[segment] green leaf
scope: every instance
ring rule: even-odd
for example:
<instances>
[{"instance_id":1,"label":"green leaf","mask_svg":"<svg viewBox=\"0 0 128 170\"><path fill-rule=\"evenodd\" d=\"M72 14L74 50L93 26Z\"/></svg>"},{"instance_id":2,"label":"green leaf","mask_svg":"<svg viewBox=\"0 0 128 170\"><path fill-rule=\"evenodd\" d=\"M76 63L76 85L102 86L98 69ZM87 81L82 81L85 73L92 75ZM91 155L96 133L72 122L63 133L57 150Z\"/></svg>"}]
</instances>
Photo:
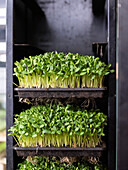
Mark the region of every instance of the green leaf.
<instances>
[{"instance_id":1,"label":"green leaf","mask_svg":"<svg viewBox=\"0 0 128 170\"><path fill-rule=\"evenodd\" d=\"M83 134L84 136L84 132L80 132L81 137Z\"/></svg>"},{"instance_id":2,"label":"green leaf","mask_svg":"<svg viewBox=\"0 0 128 170\"><path fill-rule=\"evenodd\" d=\"M79 131L79 127L76 127L75 130L76 132Z\"/></svg>"},{"instance_id":3,"label":"green leaf","mask_svg":"<svg viewBox=\"0 0 128 170\"><path fill-rule=\"evenodd\" d=\"M37 137L37 135L34 131L32 135L33 138Z\"/></svg>"}]
</instances>

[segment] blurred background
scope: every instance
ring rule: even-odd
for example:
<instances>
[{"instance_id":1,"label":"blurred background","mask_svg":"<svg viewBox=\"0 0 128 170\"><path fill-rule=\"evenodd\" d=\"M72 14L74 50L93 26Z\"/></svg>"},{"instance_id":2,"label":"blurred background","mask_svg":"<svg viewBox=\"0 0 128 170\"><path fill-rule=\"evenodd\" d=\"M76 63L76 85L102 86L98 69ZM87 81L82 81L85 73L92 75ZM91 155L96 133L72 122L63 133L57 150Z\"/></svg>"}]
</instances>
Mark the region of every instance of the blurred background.
<instances>
[{"instance_id":1,"label":"blurred background","mask_svg":"<svg viewBox=\"0 0 128 170\"><path fill-rule=\"evenodd\" d=\"M4 170L5 169L6 159L5 160L6 154L6 37L6 7L6 1L4 0L0 0L0 170Z\"/></svg>"}]
</instances>

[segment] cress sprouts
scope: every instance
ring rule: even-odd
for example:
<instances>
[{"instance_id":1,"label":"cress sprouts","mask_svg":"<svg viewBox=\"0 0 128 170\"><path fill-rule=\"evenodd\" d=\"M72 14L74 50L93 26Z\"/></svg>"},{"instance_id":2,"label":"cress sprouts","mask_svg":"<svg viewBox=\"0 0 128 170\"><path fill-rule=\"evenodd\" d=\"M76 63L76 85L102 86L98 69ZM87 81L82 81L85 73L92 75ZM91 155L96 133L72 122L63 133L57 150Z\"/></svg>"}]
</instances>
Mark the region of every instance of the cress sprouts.
<instances>
[{"instance_id":1,"label":"cress sprouts","mask_svg":"<svg viewBox=\"0 0 128 170\"><path fill-rule=\"evenodd\" d=\"M48 53L38 55L36 56L29 56L29 58L25 58L21 60L19 61L21 62L15 61L14 75L16 75L19 81L19 86L25 88L50 88L48 87L54 88L58 87L63 88L78 88L83 87L81 88L88 87L103 87L103 82L105 75L109 75L108 74L113 72L113 70L110 70L111 64L107 65L103 62L101 62L99 58L95 58L94 56L84 56L82 55L69 53L65 55L64 53L50 52L46 52Z\"/></svg>"},{"instance_id":2,"label":"cress sprouts","mask_svg":"<svg viewBox=\"0 0 128 170\"><path fill-rule=\"evenodd\" d=\"M68 105L65 107L58 104L58 105L54 104L50 105L49 104L45 105L38 105L37 107L33 106L29 109L26 110L17 115L16 116L14 124L10 129L9 131L11 131L10 135L12 135L15 139L18 145L23 147L27 147L32 146L32 147L39 146L44 147L48 146L63 147L95 147L100 145L101 143L101 137L106 135L104 133L104 128L107 123L107 116L98 110L94 111L92 110L88 111L86 110L82 110L78 107L74 108L70 105Z\"/></svg>"},{"instance_id":3,"label":"cress sprouts","mask_svg":"<svg viewBox=\"0 0 128 170\"><path fill-rule=\"evenodd\" d=\"M43 157L39 157L35 156L36 157L29 157L24 161L23 162L18 164L18 169L16 170L25 170L29 169L36 170L102 170L100 169L105 170L107 169L101 164L97 164L89 163L89 162L85 160L81 160L78 162L74 162L71 164L66 163L68 162L62 162L62 163L58 160L57 160L54 158Z\"/></svg>"}]
</instances>

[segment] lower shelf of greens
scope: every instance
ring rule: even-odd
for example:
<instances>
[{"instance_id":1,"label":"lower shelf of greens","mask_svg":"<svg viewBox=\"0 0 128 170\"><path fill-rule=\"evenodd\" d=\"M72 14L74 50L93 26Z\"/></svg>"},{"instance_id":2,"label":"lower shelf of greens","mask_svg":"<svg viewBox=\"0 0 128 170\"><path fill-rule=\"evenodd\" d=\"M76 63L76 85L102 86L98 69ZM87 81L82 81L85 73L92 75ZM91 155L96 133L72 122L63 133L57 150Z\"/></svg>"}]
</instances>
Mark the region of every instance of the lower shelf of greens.
<instances>
[{"instance_id":1,"label":"lower shelf of greens","mask_svg":"<svg viewBox=\"0 0 128 170\"><path fill-rule=\"evenodd\" d=\"M99 157L103 155L106 151L106 148L101 147L89 148L70 148L66 147L68 148L61 147L57 148L59 147L13 147L13 148L16 152L18 156L26 157L29 156L63 156L61 157L66 156L71 156L69 157L78 156L92 156Z\"/></svg>"}]
</instances>

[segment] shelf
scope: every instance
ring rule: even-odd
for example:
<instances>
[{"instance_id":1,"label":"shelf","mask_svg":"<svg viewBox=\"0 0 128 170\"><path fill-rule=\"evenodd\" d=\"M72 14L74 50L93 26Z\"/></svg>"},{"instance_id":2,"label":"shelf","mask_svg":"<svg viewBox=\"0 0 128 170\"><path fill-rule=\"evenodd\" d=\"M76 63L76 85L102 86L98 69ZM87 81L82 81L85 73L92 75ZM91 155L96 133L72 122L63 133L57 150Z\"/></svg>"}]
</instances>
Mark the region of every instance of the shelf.
<instances>
[{"instance_id":1,"label":"shelf","mask_svg":"<svg viewBox=\"0 0 128 170\"><path fill-rule=\"evenodd\" d=\"M25 56L26 57L30 56L31 55L39 55L44 53L44 50L41 49L32 45L28 44L14 44L14 50L15 56L20 56L18 58L21 59ZM17 60L17 58L15 59ZM19 54L20 52L20 55Z\"/></svg>"},{"instance_id":2,"label":"shelf","mask_svg":"<svg viewBox=\"0 0 128 170\"><path fill-rule=\"evenodd\" d=\"M44 53L44 50L41 49L30 44L14 44L14 48L21 50L19 49L24 50L26 49L27 50L35 51L35 53L39 51L40 53Z\"/></svg>"},{"instance_id":3,"label":"shelf","mask_svg":"<svg viewBox=\"0 0 128 170\"><path fill-rule=\"evenodd\" d=\"M62 156L67 156L71 157L75 155L80 156L95 156L99 157L103 155L102 154L106 151L106 148L97 147L95 148L63 148L47 147L39 147L41 148L33 147L13 147L13 148L16 152L18 156L26 157L29 156L60 156L64 157Z\"/></svg>"},{"instance_id":4,"label":"shelf","mask_svg":"<svg viewBox=\"0 0 128 170\"><path fill-rule=\"evenodd\" d=\"M14 90L18 92L18 97L23 98L101 98L103 97L106 90L106 88L45 88L47 89L43 88L42 89L30 88L15 88Z\"/></svg>"},{"instance_id":5,"label":"shelf","mask_svg":"<svg viewBox=\"0 0 128 170\"><path fill-rule=\"evenodd\" d=\"M33 12L33 11L37 13L36 14L44 15L44 13L39 6L35 0L21 0L25 3L23 4L26 4L27 7Z\"/></svg>"}]
</instances>

